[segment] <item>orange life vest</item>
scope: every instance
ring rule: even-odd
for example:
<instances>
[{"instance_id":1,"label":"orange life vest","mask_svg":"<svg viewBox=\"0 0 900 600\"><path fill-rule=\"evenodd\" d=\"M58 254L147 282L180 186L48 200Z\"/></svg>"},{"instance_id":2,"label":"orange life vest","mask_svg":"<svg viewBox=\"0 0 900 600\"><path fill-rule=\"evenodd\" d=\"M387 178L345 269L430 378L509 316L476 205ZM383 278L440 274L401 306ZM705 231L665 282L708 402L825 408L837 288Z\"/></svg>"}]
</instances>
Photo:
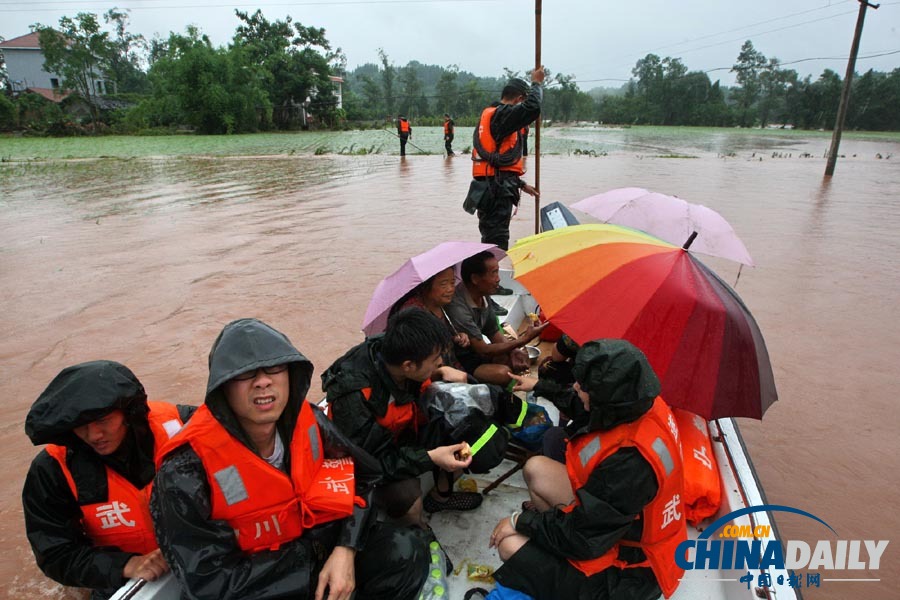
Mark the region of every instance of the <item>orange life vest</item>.
<instances>
[{"instance_id":1,"label":"orange life vest","mask_svg":"<svg viewBox=\"0 0 900 600\"><path fill-rule=\"evenodd\" d=\"M508 171L518 175L524 174L525 170L521 146L519 142L519 132L513 132L500 142L499 149L490 131L490 124L497 107L492 106L485 109L482 113L473 141L472 159L473 163L473 177L483 177L496 175L497 171Z\"/></svg>"},{"instance_id":2,"label":"orange life vest","mask_svg":"<svg viewBox=\"0 0 900 600\"><path fill-rule=\"evenodd\" d=\"M409 122L405 119L400 119L398 126L401 134L409 134L411 128Z\"/></svg>"},{"instance_id":3,"label":"orange life vest","mask_svg":"<svg viewBox=\"0 0 900 600\"><path fill-rule=\"evenodd\" d=\"M393 397L389 397L386 415L375 417L376 422L381 426L391 431L395 439L406 429L410 427L417 431L419 425L423 424L426 419L426 415L419 413L416 402L411 402L401 405L397 405L394 401ZM361 392L367 401L371 399L372 387L361 389ZM431 383L430 378L421 384L420 389L420 395Z\"/></svg>"},{"instance_id":4,"label":"orange life vest","mask_svg":"<svg viewBox=\"0 0 900 600\"><path fill-rule=\"evenodd\" d=\"M680 434L684 473L684 500L688 522L694 524L717 513L721 503L721 484L716 460L712 448L707 421L698 415L678 408L672 409Z\"/></svg>"},{"instance_id":5,"label":"orange life vest","mask_svg":"<svg viewBox=\"0 0 900 600\"><path fill-rule=\"evenodd\" d=\"M79 506L82 512L81 524L94 547L116 547L125 552L131 552L143 555L155 550L157 545L148 505L153 481L139 490L123 476L107 466L106 470L108 493L106 501ZM150 409L148 419L154 438L154 452L157 457L164 443L183 426L176 406L166 402L148 402ZM75 499L79 497L75 481L66 461L67 447L50 444L45 449L59 464Z\"/></svg>"},{"instance_id":6,"label":"orange life vest","mask_svg":"<svg viewBox=\"0 0 900 600\"><path fill-rule=\"evenodd\" d=\"M640 542L621 540L603 555L589 560L568 560L588 577L612 566L620 569L650 566L666 598L671 597L684 573L675 563L675 554L678 544L687 539L685 513L683 501L683 473L677 426L670 410L661 398L657 396L651 409L636 421L617 426L608 431L587 433L576 437L569 444L566 457L566 465L572 487L576 491L585 485L594 468L620 448L635 447L652 466L659 485L658 493L643 510L639 518L643 519L643 530ZM619 559L619 545L639 547L648 559L639 563L629 563ZM567 513L580 503L576 494L575 502L564 509Z\"/></svg>"},{"instance_id":7,"label":"orange life vest","mask_svg":"<svg viewBox=\"0 0 900 600\"><path fill-rule=\"evenodd\" d=\"M233 528L240 548L250 553L266 550L276 550L283 544L301 536L306 529L352 515L354 504L365 506L365 501L355 495L354 465L351 458L326 459L313 407L303 401L290 444L290 475L271 465L231 435L203 404L196 412L187 427L162 450L164 455L188 442L203 463L211 491L211 518L225 521Z\"/></svg>"},{"instance_id":8,"label":"orange life vest","mask_svg":"<svg viewBox=\"0 0 900 600\"><path fill-rule=\"evenodd\" d=\"M444 135L448 135L453 132L453 127L450 120L445 120L443 124L444 130Z\"/></svg>"}]
</instances>

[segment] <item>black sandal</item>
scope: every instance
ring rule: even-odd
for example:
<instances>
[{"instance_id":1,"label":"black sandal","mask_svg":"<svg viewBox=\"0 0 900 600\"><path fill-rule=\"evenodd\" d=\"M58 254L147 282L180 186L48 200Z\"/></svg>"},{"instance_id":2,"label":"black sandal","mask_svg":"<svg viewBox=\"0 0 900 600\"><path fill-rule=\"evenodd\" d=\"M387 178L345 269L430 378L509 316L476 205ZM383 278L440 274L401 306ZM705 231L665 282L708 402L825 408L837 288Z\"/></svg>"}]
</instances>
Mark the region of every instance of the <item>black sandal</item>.
<instances>
[{"instance_id":1,"label":"black sandal","mask_svg":"<svg viewBox=\"0 0 900 600\"><path fill-rule=\"evenodd\" d=\"M435 488L435 493L445 500L441 501L435 500L430 492L424 495L423 502L423 506L424 510L430 513L440 512L445 510L464 511L472 510L479 507L483 501L483 497L480 493L472 492L454 492L442 493Z\"/></svg>"}]
</instances>

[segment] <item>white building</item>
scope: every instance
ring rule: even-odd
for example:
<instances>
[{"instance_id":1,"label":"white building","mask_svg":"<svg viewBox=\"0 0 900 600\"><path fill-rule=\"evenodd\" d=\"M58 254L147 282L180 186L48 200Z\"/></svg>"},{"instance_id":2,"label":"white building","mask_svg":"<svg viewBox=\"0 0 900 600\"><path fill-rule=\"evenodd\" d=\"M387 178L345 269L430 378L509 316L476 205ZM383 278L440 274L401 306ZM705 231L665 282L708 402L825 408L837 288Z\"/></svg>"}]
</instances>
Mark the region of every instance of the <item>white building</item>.
<instances>
[{"instance_id":1,"label":"white building","mask_svg":"<svg viewBox=\"0 0 900 600\"><path fill-rule=\"evenodd\" d=\"M19 93L28 90L40 94L49 99L60 98L66 95L62 89L62 77L55 73L49 73L43 69L45 59L40 45L38 32L34 32L29 34L8 40L0 43L0 50L4 57L9 82L14 93ZM105 93L113 92L114 86L98 75L91 81L91 95L101 95Z\"/></svg>"}]
</instances>

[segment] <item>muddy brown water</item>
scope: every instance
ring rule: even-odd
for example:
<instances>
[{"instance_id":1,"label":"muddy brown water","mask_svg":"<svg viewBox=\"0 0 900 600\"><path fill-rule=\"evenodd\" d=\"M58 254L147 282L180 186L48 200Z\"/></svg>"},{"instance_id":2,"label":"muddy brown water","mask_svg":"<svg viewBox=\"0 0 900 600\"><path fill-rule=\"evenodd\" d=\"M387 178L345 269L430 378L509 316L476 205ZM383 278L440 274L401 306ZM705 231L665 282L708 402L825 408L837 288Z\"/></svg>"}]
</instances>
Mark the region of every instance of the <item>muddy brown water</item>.
<instances>
[{"instance_id":1,"label":"muddy brown water","mask_svg":"<svg viewBox=\"0 0 900 600\"><path fill-rule=\"evenodd\" d=\"M478 239L476 220L460 209L469 179L469 160L432 156L380 157L298 156L59 161L0 164L0 437L2 441L0 497L0 578L9 598L77 597L39 574L24 533L20 496L24 476L35 451L22 431L29 405L62 367L82 361L109 357L131 366L153 398L195 404L202 400L209 346L224 323L243 316L259 317L283 331L316 365L312 397L320 398L319 373L360 338L360 323L373 287L406 258L448 239ZM743 137L730 147L737 155L722 159L722 140L708 138L689 149L696 159L651 158L627 149L602 158L550 156L541 159L543 200L569 202L616 187L640 186L703 203L721 212L740 234L758 265L743 271L737 289L757 319L768 343L780 397L761 422L741 420L741 426L770 503L796 506L819 516L836 530L840 539L890 539L879 570L836 572L830 577L879 578L881 582L828 582L802 591L809 598L894 598L900 569L900 521L893 503L900 495L897 393L900 358L900 143L844 140L841 151L857 156L839 162L835 179L824 183L822 158L797 158L804 150L821 157L822 140L779 142L792 158L770 158L772 148ZM784 539L834 539L829 532L810 519L777 516ZM529 198L512 224L513 239L532 232L534 205ZM736 264L709 260L726 281L735 281Z\"/></svg>"}]
</instances>

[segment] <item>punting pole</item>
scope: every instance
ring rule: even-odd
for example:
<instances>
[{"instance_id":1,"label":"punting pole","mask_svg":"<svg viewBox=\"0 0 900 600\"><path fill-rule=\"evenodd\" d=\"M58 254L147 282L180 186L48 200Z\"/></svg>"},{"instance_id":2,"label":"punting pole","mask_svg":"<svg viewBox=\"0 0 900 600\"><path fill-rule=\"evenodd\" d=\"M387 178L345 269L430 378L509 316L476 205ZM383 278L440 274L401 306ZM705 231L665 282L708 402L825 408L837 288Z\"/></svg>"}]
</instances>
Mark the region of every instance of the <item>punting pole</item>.
<instances>
[{"instance_id":1,"label":"punting pole","mask_svg":"<svg viewBox=\"0 0 900 600\"><path fill-rule=\"evenodd\" d=\"M535 0L535 69L541 68L541 22L542 0ZM534 147L535 167L535 189L540 193L540 132L542 116L540 114L535 123L535 143ZM534 230L535 234L540 233L540 197L535 195L535 223Z\"/></svg>"}]
</instances>

